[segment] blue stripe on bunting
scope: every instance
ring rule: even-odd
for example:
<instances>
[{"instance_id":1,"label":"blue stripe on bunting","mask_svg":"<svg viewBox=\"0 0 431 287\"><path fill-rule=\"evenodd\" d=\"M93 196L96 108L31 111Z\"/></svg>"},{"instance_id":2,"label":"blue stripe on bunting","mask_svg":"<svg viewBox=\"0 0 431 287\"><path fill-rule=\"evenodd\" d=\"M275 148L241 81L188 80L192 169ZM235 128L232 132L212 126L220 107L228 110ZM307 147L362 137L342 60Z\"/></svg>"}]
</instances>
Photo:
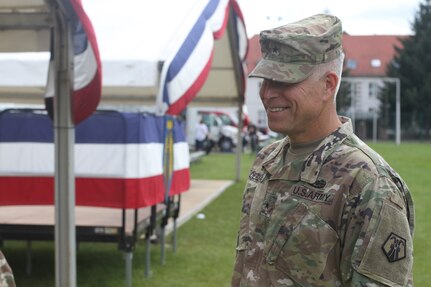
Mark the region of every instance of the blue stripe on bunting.
<instances>
[{"instance_id":1,"label":"blue stripe on bunting","mask_svg":"<svg viewBox=\"0 0 431 287\"><path fill-rule=\"evenodd\" d=\"M173 135L174 139L174 143L183 142L188 142L186 141L186 137L185 130L186 130L185 123L184 121L174 120Z\"/></svg>"},{"instance_id":2,"label":"blue stripe on bunting","mask_svg":"<svg viewBox=\"0 0 431 287\"><path fill-rule=\"evenodd\" d=\"M114 111L97 111L97 112L76 126L76 143L128 144L145 143L164 143L164 117L149 114L133 113L121 113ZM0 113L0 142L39 142L46 143L53 142L53 129L52 122L45 111L40 110L20 109L6 110ZM174 142L185 142L184 123L176 120L174 122Z\"/></svg>"},{"instance_id":3,"label":"blue stripe on bunting","mask_svg":"<svg viewBox=\"0 0 431 287\"><path fill-rule=\"evenodd\" d=\"M84 52L86 49L88 45L88 41L87 36L84 30L84 28L70 0L61 0L61 1L66 13L71 20L72 28L72 41L73 45L74 55L78 55Z\"/></svg>"},{"instance_id":4,"label":"blue stripe on bunting","mask_svg":"<svg viewBox=\"0 0 431 287\"><path fill-rule=\"evenodd\" d=\"M0 113L0 142L53 142L53 127L51 119L47 115L45 111L37 110L39 111L25 110L6 110Z\"/></svg>"}]
</instances>

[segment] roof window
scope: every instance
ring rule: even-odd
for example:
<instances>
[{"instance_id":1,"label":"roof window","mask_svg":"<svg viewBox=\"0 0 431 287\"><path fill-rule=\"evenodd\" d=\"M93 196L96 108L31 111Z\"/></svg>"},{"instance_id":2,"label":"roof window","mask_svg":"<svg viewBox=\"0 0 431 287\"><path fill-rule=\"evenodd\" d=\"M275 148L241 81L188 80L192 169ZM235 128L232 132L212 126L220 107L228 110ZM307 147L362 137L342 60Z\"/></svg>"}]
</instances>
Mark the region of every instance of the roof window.
<instances>
[{"instance_id":1,"label":"roof window","mask_svg":"<svg viewBox=\"0 0 431 287\"><path fill-rule=\"evenodd\" d=\"M352 70L357 68L357 61L354 59L348 59L347 62L347 68Z\"/></svg>"},{"instance_id":2,"label":"roof window","mask_svg":"<svg viewBox=\"0 0 431 287\"><path fill-rule=\"evenodd\" d=\"M381 60L379 59L372 59L371 61L371 65L374 69L375 68L381 67Z\"/></svg>"}]
</instances>

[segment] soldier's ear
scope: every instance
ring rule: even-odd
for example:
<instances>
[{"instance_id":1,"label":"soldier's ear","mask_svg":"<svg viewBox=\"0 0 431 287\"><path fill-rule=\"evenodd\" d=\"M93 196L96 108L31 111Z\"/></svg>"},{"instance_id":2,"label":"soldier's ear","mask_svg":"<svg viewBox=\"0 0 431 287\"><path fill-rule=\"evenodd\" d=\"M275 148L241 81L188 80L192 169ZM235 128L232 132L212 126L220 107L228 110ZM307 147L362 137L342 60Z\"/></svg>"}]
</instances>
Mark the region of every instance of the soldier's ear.
<instances>
[{"instance_id":1,"label":"soldier's ear","mask_svg":"<svg viewBox=\"0 0 431 287\"><path fill-rule=\"evenodd\" d=\"M330 72L326 74L325 81L325 97L333 97L338 84L339 78L335 73L331 72Z\"/></svg>"}]
</instances>

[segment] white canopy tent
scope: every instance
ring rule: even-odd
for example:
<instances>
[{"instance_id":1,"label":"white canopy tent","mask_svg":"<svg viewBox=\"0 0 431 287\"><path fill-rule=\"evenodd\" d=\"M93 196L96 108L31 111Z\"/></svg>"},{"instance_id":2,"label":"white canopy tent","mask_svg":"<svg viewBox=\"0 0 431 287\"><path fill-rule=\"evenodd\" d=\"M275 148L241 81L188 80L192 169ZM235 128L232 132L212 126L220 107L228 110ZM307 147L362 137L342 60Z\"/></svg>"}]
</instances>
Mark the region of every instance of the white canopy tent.
<instances>
[{"instance_id":1,"label":"white canopy tent","mask_svg":"<svg viewBox=\"0 0 431 287\"><path fill-rule=\"evenodd\" d=\"M117 104L134 106L145 105L150 106L154 105L159 83L159 69L160 63L146 60L107 60L103 60L103 86L101 105L113 105ZM243 92L239 80L240 73L239 64L236 58L237 50L233 33L233 24L230 20L226 31L220 40L215 41L214 56L210 73L204 85L196 98L192 101L191 105L208 106L236 106L242 99ZM0 105L9 103L38 105L42 104L47 79L48 57L41 56L33 59L27 57L8 59L0 58ZM49 52L49 31L41 30L39 25L35 30L0 30L0 52ZM50 15L46 13L47 20L42 21L51 21ZM16 50L14 50L13 42L17 43ZM2 24L5 20L2 13ZM7 28L3 23L2 27Z\"/></svg>"},{"instance_id":2,"label":"white canopy tent","mask_svg":"<svg viewBox=\"0 0 431 287\"><path fill-rule=\"evenodd\" d=\"M76 286L76 253L74 211L75 196L74 177L74 126L71 113L71 98L73 78L73 58L70 26L56 0L0 0L0 53L33 52L50 52L51 29L53 29L56 41L54 45L56 76L55 94L59 95L55 103L54 113L55 155L55 209L56 287ZM237 106L239 113L242 113L243 98L242 69L238 54L236 28L231 12L227 28L222 38L215 42L214 55L210 73L198 96L189 104L199 106ZM114 62L104 62L104 83L102 92L101 105L153 106L158 90L158 77L160 64L139 61L133 62ZM13 60L2 60L0 67L0 75L8 75L9 80L5 82L5 77L0 77L0 104L27 105L43 105L48 65L48 60L25 60L17 58ZM238 146L237 159L237 181L239 178L240 146Z\"/></svg>"},{"instance_id":3,"label":"white canopy tent","mask_svg":"<svg viewBox=\"0 0 431 287\"><path fill-rule=\"evenodd\" d=\"M103 60L103 84L101 101L99 107L128 107L137 110L141 109L150 110L154 107L159 86L159 77L161 62L151 62L147 60ZM241 78L242 71L238 56L236 28L231 12L226 30L221 39L215 41L213 61L209 75L202 88L189 106L228 107L237 107L239 113L242 113L242 107L245 93ZM12 60L0 59L0 74L7 74L8 78L0 78L0 104L31 105L42 104L46 80L48 60L40 60L16 59ZM38 51L45 51L50 48L40 43ZM239 152L238 150L237 171L236 179L239 179ZM0 51L14 51L5 47L0 46ZM35 30L27 33L43 34L43 31ZM242 142L240 134L238 142ZM11 36L11 32L6 32ZM243 118L240 114L238 118Z\"/></svg>"}]
</instances>

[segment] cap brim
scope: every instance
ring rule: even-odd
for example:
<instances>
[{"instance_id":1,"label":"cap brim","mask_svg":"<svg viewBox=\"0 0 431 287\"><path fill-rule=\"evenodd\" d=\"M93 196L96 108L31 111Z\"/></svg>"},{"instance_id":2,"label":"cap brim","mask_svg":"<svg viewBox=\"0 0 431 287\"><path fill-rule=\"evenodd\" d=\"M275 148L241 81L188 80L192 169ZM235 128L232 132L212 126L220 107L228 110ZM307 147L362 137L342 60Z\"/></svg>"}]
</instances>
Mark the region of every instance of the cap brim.
<instances>
[{"instance_id":1,"label":"cap brim","mask_svg":"<svg viewBox=\"0 0 431 287\"><path fill-rule=\"evenodd\" d=\"M249 75L249 77L255 77L262 78L274 81L289 83L297 83L303 81L311 75L314 65L307 63L283 63L266 59L262 59L258 63L254 69Z\"/></svg>"}]
</instances>

